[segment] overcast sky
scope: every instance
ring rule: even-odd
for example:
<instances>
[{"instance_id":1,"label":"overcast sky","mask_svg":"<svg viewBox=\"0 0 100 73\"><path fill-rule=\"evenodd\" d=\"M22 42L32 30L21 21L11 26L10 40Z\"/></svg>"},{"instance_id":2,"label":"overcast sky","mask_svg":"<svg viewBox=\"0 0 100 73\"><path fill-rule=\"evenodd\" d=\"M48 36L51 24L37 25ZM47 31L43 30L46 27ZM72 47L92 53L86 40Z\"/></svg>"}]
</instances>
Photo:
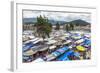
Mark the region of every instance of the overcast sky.
<instances>
[{"instance_id":1,"label":"overcast sky","mask_svg":"<svg viewBox=\"0 0 100 73\"><path fill-rule=\"evenodd\" d=\"M85 13L74 13L70 12L72 13L66 12L67 13L63 12L55 12L41 11L30 11L26 10L28 11L23 11L23 17L26 18L36 18L36 17L41 15L44 16L48 17L48 19L58 20L59 21L60 20L61 22L61 20L69 22L67 21L70 21L80 19L84 20L88 22L92 21L91 20L91 14Z\"/></svg>"}]
</instances>

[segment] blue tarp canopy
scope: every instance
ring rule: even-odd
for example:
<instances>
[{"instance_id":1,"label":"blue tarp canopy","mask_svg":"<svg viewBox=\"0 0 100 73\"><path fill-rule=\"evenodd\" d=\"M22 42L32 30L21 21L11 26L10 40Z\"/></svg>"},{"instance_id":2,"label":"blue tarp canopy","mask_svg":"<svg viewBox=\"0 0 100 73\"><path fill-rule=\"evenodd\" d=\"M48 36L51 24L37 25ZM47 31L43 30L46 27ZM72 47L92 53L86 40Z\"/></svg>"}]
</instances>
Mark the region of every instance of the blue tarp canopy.
<instances>
[{"instance_id":1,"label":"blue tarp canopy","mask_svg":"<svg viewBox=\"0 0 100 73\"><path fill-rule=\"evenodd\" d=\"M56 51L52 53L54 56L58 56L62 54L61 53Z\"/></svg>"},{"instance_id":2,"label":"blue tarp canopy","mask_svg":"<svg viewBox=\"0 0 100 73\"><path fill-rule=\"evenodd\" d=\"M59 61L63 61L68 60L70 59L66 56L67 57L61 57L57 59Z\"/></svg>"},{"instance_id":3,"label":"blue tarp canopy","mask_svg":"<svg viewBox=\"0 0 100 73\"><path fill-rule=\"evenodd\" d=\"M76 33L74 33L74 36L80 36L80 34Z\"/></svg>"},{"instance_id":4,"label":"blue tarp canopy","mask_svg":"<svg viewBox=\"0 0 100 73\"><path fill-rule=\"evenodd\" d=\"M65 53L60 57L56 60L60 61L69 60L68 56L72 54L73 53L75 53L71 50Z\"/></svg>"},{"instance_id":5,"label":"blue tarp canopy","mask_svg":"<svg viewBox=\"0 0 100 73\"><path fill-rule=\"evenodd\" d=\"M84 44L85 45L90 45L91 43L91 41L89 39L85 39Z\"/></svg>"},{"instance_id":6,"label":"blue tarp canopy","mask_svg":"<svg viewBox=\"0 0 100 73\"><path fill-rule=\"evenodd\" d=\"M28 63L28 61L32 61L32 56L23 56L23 60L26 60Z\"/></svg>"},{"instance_id":7,"label":"blue tarp canopy","mask_svg":"<svg viewBox=\"0 0 100 73\"><path fill-rule=\"evenodd\" d=\"M79 57L80 55L80 53L76 52L74 52L74 56Z\"/></svg>"},{"instance_id":8,"label":"blue tarp canopy","mask_svg":"<svg viewBox=\"0 0 100 73\"><path fill-rule=\"evenodd\" d=\"M24 57L23 55L23 59L27 60L31 57Z\"/></svg>"},{"instance_id":9,"label":"blue tarp canopy","mask_svg":"<svg viewBox=\"0 0 100 73\"><path fill-rule=\"evenodd\" d=\"M23 45L23 50L24 52L30 49L33 45L33 43L30 43L28 44L24 46Z\"/></svg>"},{"instance_id":10,"label":"blue tarp canopy","mask_svg":"<svg viewBox=\"0 0 100 73\"><path fill-rule=\"evenodd\" d=\"M64 47L57 50L57 51L61 53L62 54L69 49L68 48L67 46Z\"/></svg>"},{"instance_id":11,"label":"blue tarp canopy","mask_svg":"<svg viewBox=\"0 0 100 73\"><path fill-rule=\"evenodd\" d=\"M33 43L31 42L29 42L25 44L27 46Z\"/></svg>"},{"instance_id":12,"label":"blue tarp canopy","mask_svg":"<svg viewBox=\"0 0 100 73\"><path fill-rule=\"evenodd\" d=\"M64 52L68 50L68 47L66 46L61 48L60 48L51 54L55 55L53 56L58 56L64 53Z\"/></svg>"}]
</instances>

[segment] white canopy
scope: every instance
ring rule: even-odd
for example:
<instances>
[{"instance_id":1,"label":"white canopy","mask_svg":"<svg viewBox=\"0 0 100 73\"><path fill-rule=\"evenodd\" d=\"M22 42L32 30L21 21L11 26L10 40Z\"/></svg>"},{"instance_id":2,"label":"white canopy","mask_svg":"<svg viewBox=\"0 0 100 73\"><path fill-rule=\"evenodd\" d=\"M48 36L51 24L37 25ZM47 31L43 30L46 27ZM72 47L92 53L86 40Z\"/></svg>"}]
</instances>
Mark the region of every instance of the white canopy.
<instances>
[{"instance_id":1,"label":"white canopy","mask_svg":"<svg viewBox=\"0 0 100 73\"><path fill-rule=\"evenodd\" d=\"M74 43L78 44L82 43L84 40L85 39L81 39L79 40L78 40Z\"/></svg>"},{"instance_id":2,"label":"white canopy","mask_svg":"<svg viewBox=\"0 0 100 73\"><path fill-rule=\"evenodd\" d=\"M62 34L66 37L69 37L71 35L68 33Z\"/></svg>"},{"instance_id":3,"label":"white canopy","mask_svg":"<svg viewBox=\"0 0 100 73\"><path fill-rule=\"evenodd\" d=\"M25 52L24 53L23 55L29 56L34 54L38 51L34 51L31 49Z\"/></svg>"},{"instance_id":4,"label":"white canopy","mask_svg":"<svg viewBox=\"0 0 100 73\"><path fill-rule=\"evenodd\" d=\"M53 44L57 42L56 40L50 40L46 43L49 44Z\"/></svg>"},{"instance_id":5,"label":"white canopy","mask_svg":"<svg viewBox=\"0 0 100 73\"><path fill-rule=\"evenodd\" d=\"M37 40L38 40L38 38L34 38L34 39L26 41L24 44L31 42L33 42Z\"/></svg>"},{"instance_id":6,"label":"white canopy","mask_svg":"<svg viewBox=\"0 0 100 73\"><path fill-rule=\"evenodd\" d=\"M64 36L60 37L60 39L65 40L66 38L67 37Z\"/></svg>"},{"instance_id":7,"label":"white canopy","mask_svg":"<svg viewBox=\"0 0 100 73\"><path fill-rule=\"evenodd\" d=\"M71 36L75 39L80 39L82 37L80 36Z\"/></svg>"},{"instance_id":8,"label":"white canopy","mask_svg":"<svg viewBox=\"0 0 100 73\"><path fill-rule=\"evenodd\" d=\"M46 56L47 60L48 61L49 61L55 58L55 56L51 54Z\"/></svg>"},{"instance_id":9,"label":"white canopy","mask_svg":"<svg viewBox=\"0 0 100 73\"><path fill-rule=\"evenodd\" d=\"M54 46L50 46L49 49L53 49L57 47L53 45Z\"/></svg>"},{"instance_id":10,"label":"white canopy","mask_svg":"<svg viewBox=\"0 0 100 73\"><path fill-rule=\"evenodd\" d=\"M33 44L35 44L41 41L42 41L42 39L38 39L34 41Z\"/></svg>"},{"instance_id":11,"label":"white canopy","mask_svg":"<svg viewBox=\"0 0 100 73\"><path fill-rule=\"evenodd\" d=\"M40 38L35 38L31 40L28 41L32 42L38 40Z\"/></svg>"},{"instance_id":12,"label":"white canopy","mask_svg":"<svg viewBox=\"0 0 100 73\"><path fill-rule=\"evenodd\" d=\"M41 58L37 58L37 59L32 62L41 62L45 61Z\"/></svg>"},{"instance_id":13,"label":"white canopy","mask_svg":"<svg viewBox=\"0 0 100 73\"><path fill-rule=\"evenodd\" d=\"M71 43L71 40L67 40L67 41L62 44L67 44Z\"/></svg>"},{"instance_id":14,"label":"white canopy","mask_svg":"<svg viewBox=\"0 0 100 73\"><path fill-rule=\"evenodd\" d=\"M39 50L40 51L44 51L48 49L48 45L47 47L45 47Z\"/></svg>"},{"instance_id":15,"label":"white canopy","mask_svg":"<svg viewBox=\"0 0 100 73\"><path fill-rule=\"evenodd\" d=\"M27 36L31 39L34 39L36 37L32 35Z\"/></svg>"}]
</instances>

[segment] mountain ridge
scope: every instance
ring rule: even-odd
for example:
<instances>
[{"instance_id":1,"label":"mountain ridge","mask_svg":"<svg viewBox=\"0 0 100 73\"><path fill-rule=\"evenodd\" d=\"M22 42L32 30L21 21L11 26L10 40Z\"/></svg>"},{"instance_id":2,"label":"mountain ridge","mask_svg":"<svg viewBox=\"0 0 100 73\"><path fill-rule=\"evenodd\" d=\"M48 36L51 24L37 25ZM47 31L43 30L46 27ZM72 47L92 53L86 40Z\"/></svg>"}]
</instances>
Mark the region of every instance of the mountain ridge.
<instances>
[{"instance_id":1,"label":"mountain ridge","mask_svg":"<svg viewBox=\"0 0 100 73\"><path fill-rule=\"evenodd\" d=\"M58 22L58 23L63 25L64 24L70 24L70 23L78 25L90 25L90 23L85 21L86 20L78 19L67 22L68 21L61 21L53 20L49 19L49 23L50 23L54 25ZM38 21L37 20L36 18L23 18L23 24L34 24Z\"/></svg>"}]
</instances>

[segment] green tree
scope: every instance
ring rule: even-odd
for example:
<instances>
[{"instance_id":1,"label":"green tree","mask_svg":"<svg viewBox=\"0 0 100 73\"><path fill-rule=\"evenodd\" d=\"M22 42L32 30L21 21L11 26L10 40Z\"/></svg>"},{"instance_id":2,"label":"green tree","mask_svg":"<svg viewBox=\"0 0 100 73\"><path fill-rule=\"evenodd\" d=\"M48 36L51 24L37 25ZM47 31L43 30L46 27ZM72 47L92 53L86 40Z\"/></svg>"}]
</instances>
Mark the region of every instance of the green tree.
<instances>
[{"instance_id":1,"label":"green tree","mask_svg":"<svg viewBox=\"0 0 100 73\"><path fill-rule=\"evenodd\" d=\"M48 21L48 18L44 17L46 16L42 17L41 14L38 18L37 16L37 23L34 25L36 26L38 35L44 39L47 35L49 38L49 35L52 29L50 26L51 26Z\"/></svg>"},{"instance_id":2,"label":"green tree","mask_svg":"<svg viewBox=\"0 0 100 73\"><path fill-rule=\"evenodd\" d=\"M67 23L65 27L67 28L65 28L67 32L68 30L69 32L69 28Z\"/></svg>"},{"instance_id":3,"label":"green tree","mask_svg":"<svg viewBox=\"0 0 100 73\"><path fill-rule=\"evenodd\" d=\"M60 25L57 21L56 26L56 28L54 29L59 30L60 29Z\"/></svg>"},{"instance_id":4,"label":"green tree","mask_svg":"<svg viewBox=\"0 0 100 73\"><path fill-rule=\"evenodd\" d=\"M71 30L74 30L74 24L72 23L70 23L70 26Z\"/></svg>"}]
</instances>

